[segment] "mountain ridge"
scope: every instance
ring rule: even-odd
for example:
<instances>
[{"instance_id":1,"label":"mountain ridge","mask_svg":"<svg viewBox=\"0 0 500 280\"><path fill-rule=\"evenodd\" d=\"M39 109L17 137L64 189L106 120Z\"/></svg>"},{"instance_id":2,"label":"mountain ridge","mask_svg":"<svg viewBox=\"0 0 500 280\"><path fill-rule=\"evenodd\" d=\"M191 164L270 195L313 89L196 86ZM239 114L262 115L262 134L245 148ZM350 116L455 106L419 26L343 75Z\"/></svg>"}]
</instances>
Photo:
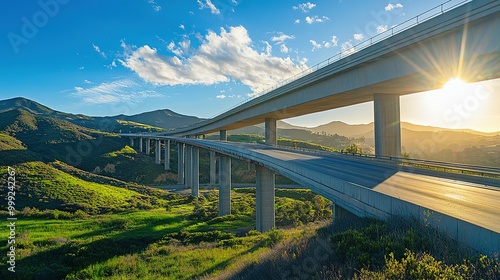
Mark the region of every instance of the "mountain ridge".
<instances>
[{"instance_id":1,"label":"mountain ridge","mask_svg":"<svg viewBox=\"0 0 500 280\"><path fill-rule=\"evenodd\" d=\"M22 109L36 115L50 116L68 121L78 125L110 132L118 132L129 127L120 125L119 121L134 122L168 130L188 125L205 120L199 117L180 114L170 109L162 109L131 115L126 115L122 114L114 116L88 116L81 114L73 114L57 111L50 108L35 101L21 97L17 97L0 101L0 113L14 109ZM283 121L278 121L278 128L283 129L300 129L322 134L336 134L348 137L366 137L373 133L373 122L366 124L350 124L340 121L334 121L313 127L306 127L293 125ZM451 132L461 132L484 136L494 136L500 133L500 132L483 132L470 129L452 129L433 126L421 125L405 122L401 122L402 129L406 129L418 132L438 132L442 131ZM235 131L239 133L260 133L263 129L263 123L247 129L243 128ZM116 131L108 131L113 128Z\"/></svg>"}]
</instances>

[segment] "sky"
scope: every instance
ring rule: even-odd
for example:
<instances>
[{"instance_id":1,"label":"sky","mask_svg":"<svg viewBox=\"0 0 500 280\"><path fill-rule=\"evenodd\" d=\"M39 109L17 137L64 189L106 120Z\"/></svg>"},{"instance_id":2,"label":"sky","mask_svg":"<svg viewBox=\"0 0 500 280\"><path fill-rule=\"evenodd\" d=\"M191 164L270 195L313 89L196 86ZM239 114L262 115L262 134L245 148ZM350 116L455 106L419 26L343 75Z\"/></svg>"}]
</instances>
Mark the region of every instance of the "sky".
<instances>
[{"instance_id":1,"label":"sky","mask_svg":"<svg viewBox=\"0 0 500 280\"><path fill-rule=\"evenodd\" d=\"M353 46L438 5L434 0L401 0L397 1L377 0L268 1L246 0L140 0L120 1L31 0L27 1L1 1L0 9L0 100L17 97L29 98L58 111L95 116L130 115L160 109L169 109L181 114L210 118L250 98L257 96L273 85L341 52L348 52ZM500 80L486 82L401 97L401 120L418 124L457 128L469 128L487 132L500 131ZM353 124L373 122L372 102L285 120L291 124L311 127L334 121L342 121ZM457 0L447 4L445 8L463 1Z\"/></svg>"}]
</instances>

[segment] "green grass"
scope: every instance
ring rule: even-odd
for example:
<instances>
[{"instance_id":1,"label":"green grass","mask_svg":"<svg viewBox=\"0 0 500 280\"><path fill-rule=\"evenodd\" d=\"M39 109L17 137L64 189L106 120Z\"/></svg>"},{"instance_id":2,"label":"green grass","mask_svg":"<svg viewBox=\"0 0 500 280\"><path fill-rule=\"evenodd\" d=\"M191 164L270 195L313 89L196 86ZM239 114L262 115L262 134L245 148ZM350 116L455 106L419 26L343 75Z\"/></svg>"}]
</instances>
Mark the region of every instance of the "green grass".
<instances>
[{"instance_id":1,"label":"green grass","mask_svg":"<svg viewBox=\"0 0 500 280\"><path fill-rule=\"evenodd\" d=\"M109 185L86 181L62 171L42 162L29 162L14 166L18 174L16 178L18 190L16 194L16 209L20 210L26 207L35 207L39 209L66 209L70 211L75 211L81 209L88 213L97 212L120 211L140 207L150 207L152 203L158 203L158 199L152 200L150 196L131 190Z\"/></svg>"},{"instance_id":2,"label":"green grass","mask_svg":"<svg viewBox=\"0 0 500 280\"><path fill-rule=\"evenodd\" d=\"M125 127L130 130L136 132L136 131L140 131L159 132L164 131L164 129L162 128L157 127L145 124L134 122L133 121L117 120L117 123L120 125Z\"/></svg>"},{"instance_id":3,"label":"green grass","mask_svg":"<svg viewBox=\"0 0 500 280\"><path fill-rule=\"evenodd\" d=\"M293 238L292 234L281 231L260 234L250 230L254 228L255 198L249 191L233 192L232 199L235 214L223 217L209 216L199 219L193 216L198 204L207 211L216 211L218 196L217 191L202 191L202 196L197 199L173 196L168 202L168 210L161 208L145 210L132 210L127 212L92 215L85 218L73 218L69 220L54 219L51 215L27 216L19 214L19 219L16 224L17 243L16 276L20 279L41 279L45 278L72 279L104 278L109 279L162 279L166 278L181 279L191 279L206 275L216 275L228 269L238 269L242 265L255 265L262 254L268 253L273 246L285 238ZM1 256L0 279L6 276L6 256ZM7 251L6 240L2 236L0 250ZM290 196L297 196L293 192L281 192ZM240 204L249 204L246 208Z\"/></svg>"},{"instance_id":4,"label":"green grass","mask_svg":"<svg viewBox=\"0 0 500 280\"><path fill-rule=\"evenodd\" d=\"M0 133L0 151L13 150L26 150L26 148L23 144L22 142L15 138L6 134Z\"/></svg>"}]
</instances>

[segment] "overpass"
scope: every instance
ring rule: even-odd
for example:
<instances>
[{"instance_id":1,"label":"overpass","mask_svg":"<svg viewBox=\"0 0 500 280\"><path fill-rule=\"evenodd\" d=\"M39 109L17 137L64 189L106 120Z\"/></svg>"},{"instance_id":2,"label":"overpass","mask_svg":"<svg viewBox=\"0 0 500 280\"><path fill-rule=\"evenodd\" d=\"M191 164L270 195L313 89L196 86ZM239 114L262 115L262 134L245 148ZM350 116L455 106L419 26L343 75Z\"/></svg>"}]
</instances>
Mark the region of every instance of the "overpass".
<instances>
[{"instance_id":1,"label":"overpass","mask_svg":"<svg viewBox=\"0 0 500 280\"><path fill-rule=\"evenodd\" d=\"M338 217L343 214L344 209L359 216L367 216L385 219L392 215L405 215L428 219L429 223L446 231L455 239L466 243L482 252L491 253L500 251L500 219L498 170L493 170L495 178L487 178L416 169L402 166L396 158L401 155L399 96L439 88L451 77L459 77L469 83L499 78L500 20L500 2L491 0L475 0L439 15L380 41L309 73L304 74L258 97L209 120L167 132L162 135L121 134L131 138L132 147L135 139L139 139L139 149L143 151L145 139L145 154L151 154L151 139L155 142L156 163L161 163L161 141L165 142L165 170L170 168L170 142L177 142L179 184L185 184L197 197L199 189L199 148L210 150L211 182L215 182L215 155L219 154L219 215L230 214L231 158L244 159L256 166L256 183L257 229L264 232L274 226L274 174L279 173L330 199L335 203ZM314 155L304 152L277 149L276 120L353 105L374 100L375 140L376 158L351 158L329 155ZM266 146L227 143L227 130L243 127L265 122ZM220 141L207 141L193 138L219 131Z\"/></svg>"},{"instance_id":2,"label":"overpass","mask_svg":"<svg viewBox=\"0 0 500 280\"><path fill-rule=\"evenodd\" d=\"M498 1L490 0L475 0L402 31L395 27L380 35L389 37L376 43L370 39L360 45L364 48L345 57L343 53L314 67L320 69L303 72L288 82L264 94L213 118L187 127L173 130L165 135L192 136L230 130L266 122L269 135L274 134L276 120L290 118L317 112L339 108L366 102L374 101L375 145L377 155L400 156L400 125L399 96L441 88L450 78L458 77L467 82L476 82L500 78L500 5Z\"/></svg>"}]
</instances>

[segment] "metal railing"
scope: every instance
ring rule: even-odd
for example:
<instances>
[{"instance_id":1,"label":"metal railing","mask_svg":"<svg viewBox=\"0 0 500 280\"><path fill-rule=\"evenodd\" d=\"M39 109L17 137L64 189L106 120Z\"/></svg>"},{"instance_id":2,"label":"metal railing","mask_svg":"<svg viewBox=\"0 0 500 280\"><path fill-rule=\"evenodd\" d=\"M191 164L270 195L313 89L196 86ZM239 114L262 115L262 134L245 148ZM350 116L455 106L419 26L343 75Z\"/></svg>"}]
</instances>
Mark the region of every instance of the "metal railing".
<instances>
[{"instance_id":1,"label":"metal railing","mask_svg":"<svg viewBox=\"0 0 500 280\"><path fill-rule=\"evenodd\" d=\"M286 146L276 146L281 149L292 150L325 155L338 155L340 154L354 156L365 158L370 158L388 163L417 168L422 168L440 171L465 174L484 177L500 179L500 168L486 166L482 166L458 163L453 163L429 160L410 158L383 156L377 156L372 154L368 154L343 152L332 152L328 151L294 147Z\"/></svg>"}]
</instances>

